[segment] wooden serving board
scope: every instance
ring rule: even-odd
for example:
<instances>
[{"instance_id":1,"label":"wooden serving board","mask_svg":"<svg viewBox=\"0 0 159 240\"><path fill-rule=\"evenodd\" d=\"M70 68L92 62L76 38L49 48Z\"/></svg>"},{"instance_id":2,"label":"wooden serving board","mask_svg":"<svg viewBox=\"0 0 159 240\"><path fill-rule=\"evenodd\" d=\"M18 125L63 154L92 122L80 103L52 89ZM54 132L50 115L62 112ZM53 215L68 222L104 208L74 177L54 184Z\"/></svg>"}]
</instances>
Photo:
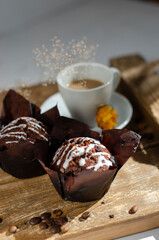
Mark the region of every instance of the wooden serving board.
<instances>
[{"instance_id":1,"label":"wooden serving board","mask_svg":"<svg viewBox=\"0 0 159 240\"><path fill-rule=\"evenodd\" d=\"M144 116L144 109L140 107L140 103L135 100L133 92L128 89L124 82L122 82L119 89L120 92L124 92L130 99L134 108L134 113L133 118L128 127L141 133L148 133L143 139L137 152L133 157L132 156L118 173L109 190L101 200L95 202L83 203L77 203L62 200L56 191L47 175L42 176L30 179L22 180L14 178L0 169L0 218L4 219L0 226L0 239L8 240L13 239L21 240L46 239L57 239L82 240L80 239L94 240L98 239L103 240L108 240L159 227L159 138L159 134L155 127L153 119L150 122L145 114ZM71 228L67 233L54 235L48 230L40 230L38 225L34 226L30 226L27 222L32 217L38 216L47 211L51 212L55 209L63 209L64 214L68 217L71 222ZM57 87L54 83L47 86L39 85L20 90L24 93L30 92L29 100L39 105L48 97L57 91ZM81 222L78 220L80 216L85 211L90 211L90 217L85 221ZM16 225L20 228L18 232L14 234L8 232L9 225ZM138 211L134 214L128 214L129 210L133 205L137 205ZM0 93L0 104L2 102L5 92ZM114 218L109 218L109 215L114 215Z\"/></svg>"}]
</instances>

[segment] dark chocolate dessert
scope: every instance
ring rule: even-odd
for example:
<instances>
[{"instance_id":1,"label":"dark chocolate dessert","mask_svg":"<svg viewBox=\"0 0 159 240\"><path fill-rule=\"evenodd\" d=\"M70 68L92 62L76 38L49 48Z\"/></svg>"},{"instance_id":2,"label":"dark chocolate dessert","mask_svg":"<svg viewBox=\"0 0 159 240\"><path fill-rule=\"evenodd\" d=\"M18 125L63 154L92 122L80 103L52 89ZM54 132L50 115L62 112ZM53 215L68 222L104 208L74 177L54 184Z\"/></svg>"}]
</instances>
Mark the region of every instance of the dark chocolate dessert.
<instances>
[{"instance_id":1,"label":"dark chocolate dessert","mask_svg":"<svg viewBox=\"0 0 159 240\"><path fill-rule=\"evenodd\" d=\"M39 176L46 173L41 165L35 156L35 146L37 142L41 141L41 149L48 149L50 136L55 121L59 116L58 110L56 106L52 108L48 111L42 114L40 112L40 108L26 99L24 97L12 90L9 90L5 97L3 101L2 112L0 118L0 166L3 170L17 178L27 178ZM47 157L47 154L44 155Z\"/></svg>"},{"instance_id":2,"label":"dark chocolate dessert","mask_svg":"<svg viewBox=\"0 0 159 240\"><path fill-rule=\"evenodd\" d=\"M32 144L34 144L37 139L40 140L48 141L49 139L48 134L43 124L35 119L30 117L21 117L15 120L14 120L4 127L0 132L0 151L6 150L7 149L13 147L21 141L27 141Z\"/></svg>"},{"instance_id":3,"label":"dark chocolate dessert","mask_svg":"<svg viewBox=\"0 0 159 240\"><path fill-rule=\"evenodd\" d=\"M68 173L72 173L73 175L77 175L77 172L81 172L83 168L84 169L96 171L105 171L114 166L115 166L115 162L114 162L113 158L107 148L98 141L94 139L87 137L77 137L79 138L74 138L67 141L56 151L55 156L54 156L50 165L51 168L66 174Z\"/></svg>"},{"instance_id":4,"label":"dark chocolate dessert","mask_svg":"<svg viewBox=\"0 0 159 240\"><path fill-rule=\"evenodd\" d=\"M76 120L62 117L60 117L55 121L52 133L52 144L50 149L53 149L46 159L45 149L42 149L40 144L36 145L36 156L45 170L48 174L54 186L62 198L66 200L84 202L93 201L101 198L108 190L112 182L118 171L125 163L132 154L136 152L140 140L140 136L134 132L126 129L120 130L106 130L100 135L95 132L90 130L87 125Z\"/></svg>"},{"instance_id":5,"label":"dark chocolate dessert","mask_svg":"<svg viewBox=\"0 0 159 240\"><path fill-rule=\"evenodd\" d=\"M38 139L44 142L48 142L49 138L47 131L43 124L35 119L30 117L21 117L15 120L14 120L4 127L2 129L0 132L0 163L2 168L7 172L11 174L16 177L21 178L30 177L34 177L32 176L44 174L43 170L40 165L38 161L34 161L34 144Z\"/></svg>"}]
</instances>

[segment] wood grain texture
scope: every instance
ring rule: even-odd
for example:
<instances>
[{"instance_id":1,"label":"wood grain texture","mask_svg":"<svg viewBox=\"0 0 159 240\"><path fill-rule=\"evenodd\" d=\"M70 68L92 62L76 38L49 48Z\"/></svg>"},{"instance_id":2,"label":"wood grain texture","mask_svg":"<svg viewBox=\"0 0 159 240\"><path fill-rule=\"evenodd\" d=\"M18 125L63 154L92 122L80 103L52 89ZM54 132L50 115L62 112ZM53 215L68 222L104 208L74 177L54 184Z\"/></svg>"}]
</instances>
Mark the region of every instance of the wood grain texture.
<instances>
[{"instance_id":1,"label":"wood grain texture","mask_svg":"<svg viewBox=\"0 0 159 240\"><path fill-rule=\"evenodd\" d=\"M76 203L62 200L54 188L48 176L46 175L30 179L23 180L17 179L9 175L0 168L0 217L4 219L0 226L0 239L8 240L13 239L21 240L48 239L63 239L76 240L87 239L96 240L94 239L107 240L128 235L157 227L159 227L159 140L158 133L153 127L153 121L149 125L146 121L145 115L141 116L141 112L138 106L134 106L134 116L129 126L133 129L142 132L153 132L153 139L143 138L139 149L135 155L129 159L122 169L118 173L107 194L99 201L87 203ZM71 222L71 229L66 234L57 234L53 235L48 230L40 230L38 225L32 226L28 225L28 220L32 217L38 216L45 211L52 211L58 208L63 210L64 214L68 217ZM57 91L56 85L50 85L46 87L40 85L29 88L31 91L30 100L39 105L49 96ZM82 222L78 221L79 215L87 210L92 214L86 221ZM15 234L10 234L7 227L12 224L17 225L20 230ZM128 214L129 210L135 203L138 207L138 211L132 215ZM5 94L3 92L0 97L1 103ZM125 85L120 90L125 92ZM109 215L113 214L114 218L110 219ZM136 117L140 116L141 119L136 121ZM105 204L101 204L104 200ZM129 96L128 91L126 91Z\"/></svg>"},{"instance_id":2,"label":"wood grain texture","mask_svg":"<svg viewBox=\"0 0 159 240\"><path fill-rule=\"evenodd\" d=\"M144 58L139 55L131 55L133 56L121 57L115 58L110 60L111 67L112 66L118 68L121 72L121 76L122 78L132 91L138 102L147 116L153 121L156 126L159 130L159 75L157 69L159 69L159 60L156 60L152 62L148 63L144 60Z\"/></svg>"}]
</instances>

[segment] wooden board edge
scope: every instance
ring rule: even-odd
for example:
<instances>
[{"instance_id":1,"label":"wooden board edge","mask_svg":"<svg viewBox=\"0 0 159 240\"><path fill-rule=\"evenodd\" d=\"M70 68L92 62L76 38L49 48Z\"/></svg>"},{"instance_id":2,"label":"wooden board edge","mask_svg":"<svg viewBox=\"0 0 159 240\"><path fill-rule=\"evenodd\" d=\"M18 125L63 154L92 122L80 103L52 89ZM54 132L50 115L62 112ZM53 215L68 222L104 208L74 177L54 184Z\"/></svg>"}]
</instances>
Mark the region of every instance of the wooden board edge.
<instances>
[{"instance_id":1,"label":"wooden board edge","mask_svg":"<svg viewBox=\"0 0 159 240\"><path fill-rule=\"evenodd\" d=\"M144 216L140 219L138 218L127 221L124 221L120 223L116 223L115 226L113 223L108 226L104 226L99 228L94 228L94 230L88 231L90 230L85 231L81 231L81 233L78 237L76 233L68 233L65 237L64 235L56 238L54 238L54 236L47 238L47 240L51 240L56 239L56 240L60 239L65 240L85 240L89 239L94 240L100 239L101 240L111 240L117 238L123 237L141 232L149 230L154 228L159 227L159 212L156 213L148 215L144 217Z\"/></svg>"}]
</instances>

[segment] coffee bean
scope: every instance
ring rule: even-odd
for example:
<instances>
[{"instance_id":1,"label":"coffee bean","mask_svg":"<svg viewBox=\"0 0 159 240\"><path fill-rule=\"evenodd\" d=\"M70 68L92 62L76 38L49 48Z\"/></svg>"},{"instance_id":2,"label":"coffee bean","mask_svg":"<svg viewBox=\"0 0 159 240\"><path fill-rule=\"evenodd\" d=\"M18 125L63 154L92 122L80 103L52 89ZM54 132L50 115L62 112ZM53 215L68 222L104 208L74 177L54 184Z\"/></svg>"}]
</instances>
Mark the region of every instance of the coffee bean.
<instances>
[{"instance_id":1,"label":"coffee bean","mask_svg":"<svg viewBox=\"0 0 159 240\"><path fill-rule=\"evenodd\" d=\"M79 221L83 221L87 219L90 215L90 213L88 212L84 212L86 213L83 213L79 219Z\"/></svg>"},{"instance_id":2,"label":"coffee bean","mask_svg":"<svg viewBox=\"0 0 159 240\"><path fill-rule=\"evenodd\" d=\"M46 224L50 226L55 225L54 219L52 218L47 218L46 220Z\"/></svg>"},{"instance_id":3,"label":"coffee bean","mask_svg":"<svg viewBox=\"0 0 159 240\"><path fill-rule=\"evenodd\" d=\"M0 217L0 224L3 220L2 217L1 219Z\"/></svg>"},{"instance_id":4,"label":"coffee bean","mask_svg":"<svg viewBox=\"0 0 159 240\"><path fill-rule=\"evenodd\" d=\"M40 217L34 217L30 219L29 222L30 225L36 225L40 223L42 221Z\"/></svg>"},{"instance_id":5,"label":"coffee bean","mask_svg":"<svg viewBox=\"0 0 159 240\"><path fill-rule=\"evenodd\" d=\"M86 220L81 217L80 216L78 220L81 222Z\"/></svg>"},{"instance_id":6,"label":"coffee bean","mask_svg":"<svg viewBox=\"0 0 159 240\"><path fill-rule=\"evenodd\" d=\"M138 210L138 208L135 204L134 207L133 205L129 211L129 214L135 214Z\"/></svg>"},{"instance_id":7,"label":"coffee bean","mask_svg":"<svg viewBox=\"0 0 159 240\"><path fill-rule=\"evenodd\" d=\"M51 213L47 212L44 213L40 215L40 216L42 220L44 220L51 217Z\"/></svg>"},{"instance_id":8,"label":"coffee bean","mask_svg":"<svg viewBox=\"0 0 159 240\"><path fill-rule=\"evenodd\" d=\"M68 232L70 230L70 226L71 227L69 222L65 223L65 224L61 226L61 232L64 233Z\"/></svg>"},{"instance_id":9,"label":"coffee bean","mask_svg":"<svg viewBox=\"0 0 159 240\"><path fill-rule=\"evenodd\" d=\"M114 218L114 215L113 214L108 216L110 217L108 218L112 218L110 219Z\"/></svg>"},{"instance_id":10,"label":"coffee bean","mask_svg":"<svg viewBox=\"0 0 159 240\"><path fill-rule=\"evenodd\" d=\"M83 214L82 215L79 219L79 221L84 221L90 216L89 213L90 212L87 212Z\"/></svg>"},{"instance_id":11,"label":"coffee bean","mask_svg":"<svg viewBox=\"0 0 159 240\"><path fill-rule=\"evenodd\" d=\"M62 215L63 213L61 209L58 209L53 211L53 215L55 215L55 217L58 217Z\"/></svg>"},{"instance_id":12,"label":"coffee bean","mask_svg":"<svg viewBox=\"0 0 159 240\"><path fill-rule=\"evenodd\" d=\"M18 229L18 227L14 225L13 225L9 227L9 232L12 233L16 233Z\"/></svg>"},{"instance_id":13,"label":"coffee bean","mask_svg":"<svg viewBox=\"0 0 159 240\"><path fill-rule=\"evenodd\" d=\"M58 217L60 218L55 218L54 221L56 225L60 225L60 226L69 221L67 219L66 217Z\"/></svg>"},{"instance_id":14,"label":"coffee bean","mask_svg":"<svg viewBox=\"0 0 159 240\"><path fill-rule=\"evenodd\" d=\"M60 232L60 227L56 225L50 227L50 232L55 234Z\"/></svg>"},{"instance_id":15,"label":"coffee bean","mask_svg":"<svg viewBox=\"0 0 159 240\"><path fill-rule=\"evenodd\" d=\"M103 202L102 200L101 204L105 204L104 200Z\"/></svg>"},{"instance_id":16,"label":"coffee bean","mask_svg":"<svg viewBox=\"0 0 159 240\"><path fill-rule=\"evenodd\" d=\"M46 222L41 222L39 225L39 227L41 230L49 228L48 227L48 226Z\"/></svg>"}]
</instances>

